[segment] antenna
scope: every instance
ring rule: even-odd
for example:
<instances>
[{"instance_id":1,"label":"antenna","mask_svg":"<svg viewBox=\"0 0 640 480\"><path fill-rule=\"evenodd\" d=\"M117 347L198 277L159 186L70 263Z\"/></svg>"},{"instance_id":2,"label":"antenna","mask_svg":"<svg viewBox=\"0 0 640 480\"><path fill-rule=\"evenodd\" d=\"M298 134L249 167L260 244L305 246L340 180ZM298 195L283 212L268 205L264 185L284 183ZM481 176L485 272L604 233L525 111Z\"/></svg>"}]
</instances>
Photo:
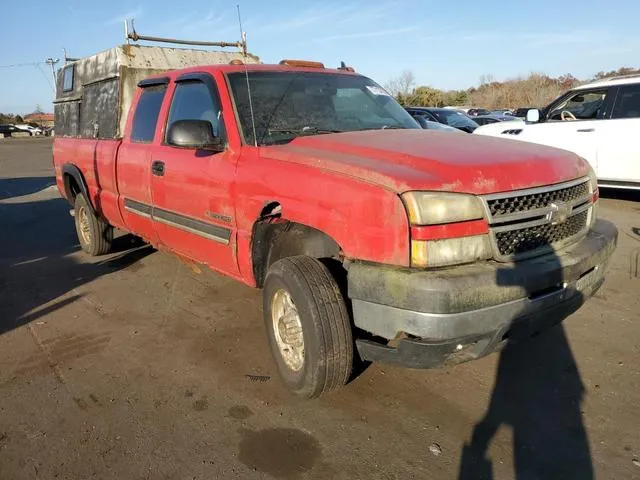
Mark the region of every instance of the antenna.
<instances>
[{"instance_id":1,"label":"antenna","mask_svg":"<svg viewBox=\"0 0 640 480\"><path fill-rule=\"evenodd\" d=\"M249 102L250 112L253 134L254 142L254 146L257 147L257 137L254 114L250 84L247 66L246 61L243 62L244 66L246 82L247 86L247 91ZM243 54L246 60L247 53L246 50L246 34L247 33L243 32L242 25L240 10L240 6L241 5L237 4L237 10L240 33L244 45Z\"/></svg>"}]
</instances>

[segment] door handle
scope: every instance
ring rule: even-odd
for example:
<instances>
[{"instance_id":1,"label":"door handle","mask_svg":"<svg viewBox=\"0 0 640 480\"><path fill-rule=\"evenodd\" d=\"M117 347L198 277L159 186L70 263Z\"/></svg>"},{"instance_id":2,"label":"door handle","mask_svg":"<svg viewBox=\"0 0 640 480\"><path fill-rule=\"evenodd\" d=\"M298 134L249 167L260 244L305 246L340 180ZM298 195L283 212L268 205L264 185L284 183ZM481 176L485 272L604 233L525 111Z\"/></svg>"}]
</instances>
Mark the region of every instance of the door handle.
<instances>
[{"instance_id":1,"label":"door handle","mask_svg":"<svg viewBox=\"0 0 640 480\"><path fill-rule=\"evenodd\" d=\"M578 129L577 132L584 133L588 133L593 132L596 130L593 128L587 128L583 129Z\"/></svg>"},{"instance_id":2,"label":"door handle","mask_svg":"<svg viewBox=\"0 0 640 480\"><path fill-rule=\"evenodd\" d=\"M151 170L153 175L159 176L163 176L165 172L165 163L162 161L157 161L157 160L152 162Z\"/></svg>"}]
</instances>

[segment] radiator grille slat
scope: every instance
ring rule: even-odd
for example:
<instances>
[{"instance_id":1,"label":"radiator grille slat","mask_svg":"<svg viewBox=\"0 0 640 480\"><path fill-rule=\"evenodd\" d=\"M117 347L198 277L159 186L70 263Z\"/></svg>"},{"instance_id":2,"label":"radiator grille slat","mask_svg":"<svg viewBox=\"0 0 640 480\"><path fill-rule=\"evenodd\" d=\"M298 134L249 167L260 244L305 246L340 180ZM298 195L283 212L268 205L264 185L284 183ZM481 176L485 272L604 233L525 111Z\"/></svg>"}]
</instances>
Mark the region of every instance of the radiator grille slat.
<instances>
[{"instance_id":1,"label":"radiator grille slat","mask_svg":"<svg viewBox=\"0 0 640 480\"><path fill-rule=\"evenodd\" d=\"M565 240L575 238L587 231L592 208L590 204L591 190L588 178L554 187L517 191L511 194L486 196L485 200L492 238L495 258L504 261L533 256L548 251L549 246L553 247L566 244ZM563 208L571 212L566 220L558 222L553 213Z\"/></svg>"},{"instance_id":2,"label":"radiator grille slat","mask_svg":"<svg viewBox=\"0 0 640 480\"><path fill-rule=\"evenodd\" d=\"M501 255L508 256L531 251L549 245L553 244L571 237L579 233L584 229L587 223L588 211L584 211L569 218L566 222L557 225L547 224L495 233L496 235L497 246Z\"/></svg>"},{"instance_id":3,"label":"radiator grille slat","mask_svg":"<svg viewBox=\"0 0 640 480\"><path fill-rule=\"evenodd\" d=\"M589 188L588 181L571 187L557 190L525 195L489 200L488 203L490 214L495 217L533 210L546 207L552 202L557 201L569 202L589 195Z\"/></svg>"}]
</instances>

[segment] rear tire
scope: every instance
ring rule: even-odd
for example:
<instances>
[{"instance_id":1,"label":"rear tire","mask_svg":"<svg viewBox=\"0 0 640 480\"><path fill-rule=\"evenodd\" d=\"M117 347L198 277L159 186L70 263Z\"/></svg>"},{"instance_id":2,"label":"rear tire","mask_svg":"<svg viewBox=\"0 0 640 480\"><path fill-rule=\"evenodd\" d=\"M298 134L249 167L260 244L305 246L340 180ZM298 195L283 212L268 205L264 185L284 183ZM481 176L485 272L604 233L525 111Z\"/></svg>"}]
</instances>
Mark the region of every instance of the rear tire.
<instances>
[{"instance_id":1,"label":"rear tire","mask_svg":"<svg viewBox=\"0 0 640 480\"><path fill-rule=\"evenodd\" d=\"M110 251L113 239L113 228L104 219L97 217L93 209L83 194L78 194L75 200L75 225L78 238L83 251L92 256L104 255Z\"/></svg>"},{"instance_id":2,"label":"rear tire","mask_svg":"<svg viewBox=\"0 0 640 480\"><path fill-rule=\"evenodd\" d=\"M269 268L264 284L263 299L264 318L272 353L284 382L294 393L307 398L312 398L345 385L351 374L353 358L353 344L351 324L344 299L337 284L326 267L316 259L304 255L280 259Z\"/></svg>"}]
</instances>

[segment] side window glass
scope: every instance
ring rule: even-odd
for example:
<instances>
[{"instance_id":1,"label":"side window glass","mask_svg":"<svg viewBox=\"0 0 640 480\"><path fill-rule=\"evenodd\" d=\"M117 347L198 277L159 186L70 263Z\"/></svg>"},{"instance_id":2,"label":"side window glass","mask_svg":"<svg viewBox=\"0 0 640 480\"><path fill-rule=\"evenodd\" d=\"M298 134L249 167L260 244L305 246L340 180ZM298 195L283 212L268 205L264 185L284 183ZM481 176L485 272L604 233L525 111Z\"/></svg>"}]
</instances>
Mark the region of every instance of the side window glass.
<instances>
[{"instance_id":1,"label":"side window glass","mask_svg":"<svg viewBox=\"0 0 640 480\"><path fill-rule=\"evenodd\" d=\"M548 120L562 120L566 121L577 120L591 120L599 118L600 112L604 105L607 93L607 89L590 91L583 92L579 91L565 99L558 104L554 106L548 116Z\"/></svg>"},{"instance_id":2,"label":"side window glass","mask_svg":"<svg viewBox=\"0 0 640 480\"><path fill-rule=\"evenodd\" d=\"M640 118L640 84L633 85L621 86L620 88L612 114L612 118L616 119L627 118Z\"/></svg>"},{"instance_id":3,"label":"side window glass","mask_svg":"<svg viewBox=\"0 0 640 480\"><path fill-rule=\"evenodd\" d=\"M159 113L166 89L166 85L158 85L144 88L135 111L131 136L132 141L138 143L149 143L153 141L154 136Z\"/></svg>"},{"instance_id":4,"label":"side window glass","mask_svg":"<svg viewBox=\"0 0 640 480\"><path fill-rule=\"evenodd\" d=\"M63 92L67 92L73 90L74 71L74 67L75 66L71 65L64 68L63 75L63 89L62 87Z\"/></svg>"},{"instance_id":5,"label":"side window glass","mask_svg":"<svg viewBox=\"0 0 640 480\"><path fill-rule=\"evenodd\" d=\"M168 121L169 126L177 121L184 120L205 120L211 123L213 134L217 137L221 137L221 109L217 102L213 97L207 85L200 81L185 81L177 84L175 90L170 110Z\"/></svg>"}]
</instances>

